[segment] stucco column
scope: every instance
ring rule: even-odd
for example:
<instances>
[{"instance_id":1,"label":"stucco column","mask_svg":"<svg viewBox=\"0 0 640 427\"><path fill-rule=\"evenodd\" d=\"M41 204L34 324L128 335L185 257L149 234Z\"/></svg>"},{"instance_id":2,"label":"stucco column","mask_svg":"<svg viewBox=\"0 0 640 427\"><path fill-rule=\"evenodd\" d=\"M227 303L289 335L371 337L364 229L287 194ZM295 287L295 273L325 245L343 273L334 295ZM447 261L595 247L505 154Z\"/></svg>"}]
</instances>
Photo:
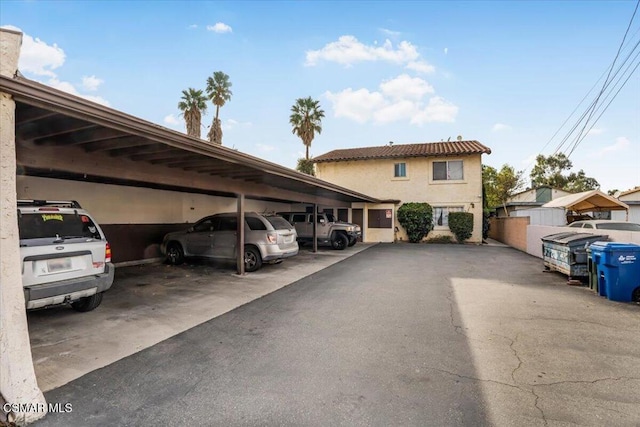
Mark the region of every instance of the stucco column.
<instances>
[{"instance_id":1,"label":"stucco column","mask_svg":"<svg viewBox=\"0 0 640 427\"><path fill-rule=\"evenodd\" d=\"M9 413L9 420L21 425L43 417L46 413L45 399L37 384L32 360L21 275L16 206L17 193L16 188L15 114L15 102L9 94L0 92L0 393L6 402L13 404L31 405L30 409L24 406L17 411ZM3 76L14 77L17 67L22 37L22 33L0 29L0 72Z\"/></svg>"}]
</instances>

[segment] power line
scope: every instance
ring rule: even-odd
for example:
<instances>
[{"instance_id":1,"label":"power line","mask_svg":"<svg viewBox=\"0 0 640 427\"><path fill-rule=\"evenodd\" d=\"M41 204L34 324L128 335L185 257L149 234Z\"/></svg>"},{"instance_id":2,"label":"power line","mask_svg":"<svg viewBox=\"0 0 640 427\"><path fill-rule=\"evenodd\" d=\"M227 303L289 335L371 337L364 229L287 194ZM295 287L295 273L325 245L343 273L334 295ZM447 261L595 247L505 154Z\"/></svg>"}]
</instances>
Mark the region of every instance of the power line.
<instances>
[{"instance_id":1,"label":"power line","mask_svg":"<svg viewBox=\"0 0 640 427\"><path fill-rule=\"evenodd\" d=\"M610 69L602 88L594 101L593 106L588 117L579 133L579 137L583 137L582 136L592 117L596 110L596 107L602 95L608 86L610 82L611 73L619 56L636 14L639 6L640 6L640 0L638 0L635 8L626 30ZM567 157L572 153L579 144L578 141L574 146L570 153ZM579 140L582 141L583 138Z\"/></svg>"}]
</instances>

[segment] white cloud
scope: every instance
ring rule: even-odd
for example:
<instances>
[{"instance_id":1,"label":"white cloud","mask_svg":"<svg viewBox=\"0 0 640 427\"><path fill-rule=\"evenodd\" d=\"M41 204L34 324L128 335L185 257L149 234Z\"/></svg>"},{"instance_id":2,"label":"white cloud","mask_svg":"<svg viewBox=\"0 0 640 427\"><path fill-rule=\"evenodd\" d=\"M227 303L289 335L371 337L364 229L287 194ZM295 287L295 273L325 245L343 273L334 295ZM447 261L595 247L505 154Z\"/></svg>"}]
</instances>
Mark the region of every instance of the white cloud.
<instances>
[{"instance_id":1,"label":"white cloud","mask_svg":"<svg viewBox=\"0 0 640 427\"><path fill-rule=\"evenodd\" d=\"M401 32L397 31L390 30L385 28L380 28L379 30L384 34L391 37L396 37L401 35Z\"/></svg>"},{"instance_id":2,"label":"white cloud","mask_svg":"<svg viewBox=\"0 0 640 427\"><path fill-rule=\"evenodd\" d=\"M420 125L431 122L454 122L458 112L458 107L441 97L434 97L430 98L427 106L411 118L411 123Z\"/></svg>"},{"instance_id":3,"label":"white cloud","mask_svg":"<svg viewBox=\"0 0 640 427\"><path fill-rule=\"evenodd\" d=\"M23 40L21 48L18 67L20 71L28 77L52 87L66 92L106 106L110 106L109 102L101 96L84 94L79 92L73 84L67 81L60 80L56 72L53 71L63 66L66 59L66 56L63 50L55 44L50 45L38 38L34 38L27 34L23 33ZM81 84L85 90L94 91L104 82L94 75L87 77L83 77ZM23 31L19 28L14 26L7 25L1 27L21 32ZM39 77L48 77L48 80L40 81Z\"/></svg>"},{"instance_id":4,"label":"white cloud","mask_svg":"<svg viewBox=\"0 0 640 427\"><path fill-rule=\"evenodd\" d=\"M163 121L166 125L173 126L178 126L182 123L172 114L168 114L170 115L165 116L163 120Z\"/></svg>"},{"instance_id":5,"label":"white cloud","mask_svg":"<svg viewBox=\"0 0 640 427\"><path fill-rule=\"evenodd\" d=\"M232 32L232 28L228 25L224 23L220 22L219 22L212 26L208 24L207 29L208 31L212 31L216 33L230 33Z\"/></svg>"},{"instance_id":6,"label":"white cloud","mask_svg":"<svg viewBox=\"0 0 640 427\"><path fill-rule=\"evenodd\" d=\"M386 96L396 100L405 99L409 98L410 99L419 100L426 94L434 93L434 88L423 79L416 77L411 77L405 73L395 78L384 82L380 86L381 92Z\"/></svg>"},{"instance_id":7,"label":"white cloud","mask_svg":"<svg viewBox=\"0 0 640 427\"><path fill-rule=\"evenodd\" d=\"M66 56L63 50L55 44L50 45L38 38L34 38L27 34L23 34L23 37L18 67L21 72L26 73L31 73L40 76L56 77L56 75L53 71L64 64ZM8 25L2 27L5 28L22 32L20 28Z\"/></svg>"},{"instance_id":8,"label":"white cloud","mask_svg":"<svg viewBox=\"0 0 640 427\"><path fill-rule=\"evenodd\" d=\"M85 90L92 91L96 91L100 85L105 82L103 80L98 78L94 75L90 76L83 76L82 80L82 84Z\"/></svg>"},{"instance_id":9,"label":"white cloud","mask_svg":"<svg viewBox=\"0 0 640 427\"><path fill-rule=\"evenodd\" d=\"M618 137L612 145L606 146L599 150L595 155L595 157L599 157L606 154L616 152L623 151L627 149L631 144L630 140L625 137Z\"/></svg>"},{"instance_id":10,"label":"white cloud","mask_svg":"<svg viewBox=\"0 0 640 427\"><path fill-rule=\"evenodd\" d=\"M605 129L603 128L593 128L588 131L588 135L600 135L604 133L605 131Z\"/></svg>"},{"instance_id":11,"label":"white cloud","mask_svg":"<svg viewBox=\"0 0 640 427\"><path fill-rule=\"evenodd\" d=\"M232 119L228 119L222 123L222 127L223 131L230 130L237 127L251 127L253 123L249 122L242 122Z\"/></svg>"},{"instance_id":12,"label":"white cloud","mask_svg":"<svg viewBox=\"0 0 640 427\"><path fill-rule=\"evenodd\" d=\"M78 92L74 85L69 82L65 81L60 81L57 77L53 77L44 83L49 86L54 88L85 99L98 103L105 106L110 106L110 103L102 97L94 95L88 95Z\"/></svg>"},{"instance_id":13,"label":"white cloud","mask_svg":"<svg viewBox=\"0 0 640 427\"><path fill-rule=\"evenodd\" d=\"M264 152L269 152L275 150L275 148L274 146L258 143L256 145L259 151Z\"/></svg>"},{"instance_id":14,"label":"white cloud","mask_svg":"<svg viewBox=\"0 0 640 427\"><path fill-rule=\"evenodd\" d=\"M419 125L430 122L453 122L458 112L458 107L440 97L435 97L425 100L425 96L434 92L433 87L423 80L404 74L380 84L380 91L370 91L364 88L356 90L349 88L337 93L327 92L323 95L332 103L335 117L344 117L360 123L371 121L375 123L385 123L403 121Z\"/></svg>"},{"instance_id":15,"label":"white cloud","mask_svg":"<svg viewBox=\"0 0 640 427\"><path fill-rule=\"evenodd\" d=\"M448 47L445 47L444 50L444 54L447 55L448 53Z\"/></svg>"},{"instance_id":16,"label":"white cloud","mask_svg":"<svg viewBox=\"0 0 640 427\"><path fill-rule=\"evenodd\" d=\"M497 123L492 127L492 131L494 132L498 132L503 131L510 130L512 129L511 126L501 123Z\"/></svg>"},{"instance_id":17,"label":"white cloud","mask_svg":"<svg viewBox=\"0 0 640 427\"><path fill-rule=\"evenodd\" d=\"M415 71L419 73L427 74L435 72L435 67L432 65L426 62L426 61L421 60L419 61L415 61L409 62L406 66L406 68Z\"/></svg>"},{"instance_id":18,"label":"white cloud","mask_svg":"<svg viewBox=\"0 0 640 427\"><path fill-rule=\"evenodd\" d=\"M362 43L353 36L349 35L340 36L338 41L329 43L319 50L311 50L306 52L306 66L316 66L320 61L335 62L347 66L353 65L355 63L367 61L384 61L399 64L403 64L418 60L420 56L415 47L410 43L406 41L401 41L395 49L391 41L387 39L382 46L369 46Z\"/></svg>"},{"instance_id":19,"label":"white cloud","mask_svg":"<svg viewBox=\"0 0 640 427\"><path fill-rule=\"evenodd\" d=\"M325 95L333 104L334 113L336 117L345 117L360 123L365 123L371 118L375 110L382 109L385 105L385 101L383 95L378 92L370 92L366 89L360 89L355 91L349 88L337 93L326 92Z\"/></svg>"},{"instance_id":20,"label":"white cloud","mask_svg":"<svg viewBox=\"0 0 640 427\"><path fill-rule=\"evenodd\" d=\"M196 24L192 24L187 28L192 29L197 29L198 27L198 25Z\"/></svg>"}]
</instances>

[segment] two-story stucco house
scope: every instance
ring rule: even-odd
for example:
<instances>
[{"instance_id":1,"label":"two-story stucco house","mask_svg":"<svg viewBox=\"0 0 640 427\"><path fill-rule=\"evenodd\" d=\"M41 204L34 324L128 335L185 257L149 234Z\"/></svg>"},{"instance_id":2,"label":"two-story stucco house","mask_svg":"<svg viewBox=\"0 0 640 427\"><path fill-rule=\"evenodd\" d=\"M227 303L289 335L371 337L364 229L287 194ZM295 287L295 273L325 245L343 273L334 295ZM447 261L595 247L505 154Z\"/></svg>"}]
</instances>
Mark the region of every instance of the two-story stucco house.
<instances>
[{"instance_id":1,"label":"two-story stucco house","mask_svg":"<svg viewBox=\"0 0 640 427\"><path fill-rule=\"evenodd\" d=\"M480 243L482 239L482 188L481 155L491 153L490 149L477 141L446 142L394 145L335 150L314 158L317 176L322 179L375 197L386 202L380 204L362 203L353 205L348 218L342 217L362 226L364 242L392 242L398 240L407 240L407 235L397 220L396 211L404 202L428 202L434 209L434 229L426 239L441 235L451 235L448 225L448 213L456 210L474 213L474 229L470 242Z\"/></svg>"}]
</instances>

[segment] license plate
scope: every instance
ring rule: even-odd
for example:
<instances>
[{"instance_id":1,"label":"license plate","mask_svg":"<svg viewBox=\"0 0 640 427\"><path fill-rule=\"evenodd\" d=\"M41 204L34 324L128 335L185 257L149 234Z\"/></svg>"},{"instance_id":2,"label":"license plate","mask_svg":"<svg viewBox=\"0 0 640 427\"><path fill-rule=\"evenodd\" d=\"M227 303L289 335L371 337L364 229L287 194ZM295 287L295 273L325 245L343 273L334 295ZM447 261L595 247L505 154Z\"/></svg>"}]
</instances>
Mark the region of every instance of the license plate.
<instances>
[{"instance_id":1,"label":"license plate","mask_svg":"<svg viewBox=\"0 0 640 427\"><path fill-rule=\"evenodd\" d=\"M291 243L293 240L293 235L288 235L290 236L285 236L284 240L286 244L287 243Z\"/></svg>"},{"instance_id":2,"label":"license plate","mask_svg":"<svg viewBox=\"0 0 640 427\"><path fill-rule=\"evenodd\" d=\"M47 260L47 268L49 273L67 271L72 269L72 262L71 258L59 258L55 259Z\"/></svg>"}]
</instances>

